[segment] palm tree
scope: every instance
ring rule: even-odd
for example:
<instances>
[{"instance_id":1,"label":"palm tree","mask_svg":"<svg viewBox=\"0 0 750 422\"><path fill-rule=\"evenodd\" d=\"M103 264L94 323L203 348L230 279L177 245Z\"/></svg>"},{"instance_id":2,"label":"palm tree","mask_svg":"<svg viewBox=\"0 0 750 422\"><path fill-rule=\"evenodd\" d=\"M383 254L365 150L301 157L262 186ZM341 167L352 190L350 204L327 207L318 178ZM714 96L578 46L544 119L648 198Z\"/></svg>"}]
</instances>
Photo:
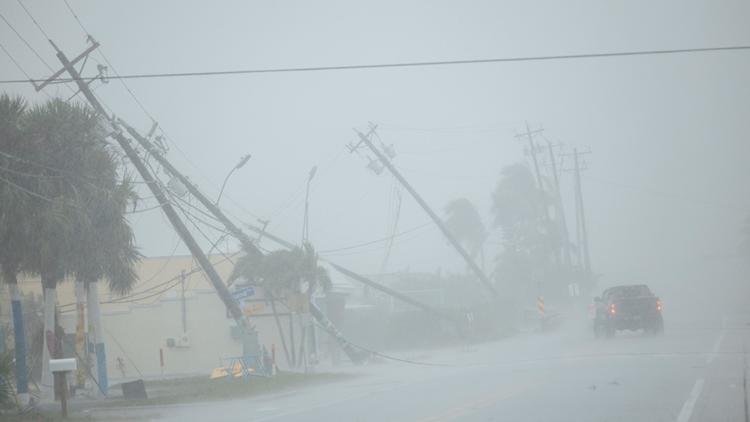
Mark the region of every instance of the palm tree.
<instances>
[{"instance_id":1,"label":"palm tree","mask_svg":"<svg viewBox=\"0 0 750 422\"><path fill-rule=\"evenodd\" d=\"M448 202L444 209L447 215L445 223L451 233L456 237L458 241L466 246L471 256L474 257L483 250L482 248L487 236L487 232L480 215L473 203L465 198L459 198Z\"/></svg>"},{"instance_id":2,"label":"palm tree","mask_svg":"<svg viewBox=\"0 0 750 422\"><path fill-rule=\"evenodd\" d=\"M86 213L81 216L87 219L86 224L82 224L87 230L81 231L74 257L73 271L77 282L76 294L78 314L76 342L77 349L83 349L84 302L88 301L89 319L89 340L96 365L93 371L96 375L99 393L106 394L108 387L108 379L106 367L106 352L103 336L98 298L98 281L107 279L110 292L120 295L130 292L138 278L133 268L140 256L135 246L133 232L124 215L130 202L136 198L130 181L117 182L116 174L112 174L107 181L104 191L99 195L93 196L85 201ZM79 382L83 383L84 373L82 367L79 376ZM79 362L83 366L88 362ZM82 350L78 354L83 357Z\"/></svg>"},{"instance_id":3,"label":"palm tree","mask_svg":"<svg viewBox=\"0 0 750 422\"><path fill-rule=\"evenodd\" d=\"M308 242L299 247L287 250L275 250L264 256L258 253L256 249L250 250L245 249L245 255L238 260L230 277L230 283L242 278L251 285L261 287L270 301L286 358L290 365L294 364L293 359L290 355L275 304L276 298L286 297L288 301L301 297L306 305L318 287L327 292L332 286L330 277L326 269L318 265L318 256L313 247Z\"/></svg>"},{"instance_id":4,"label":"palm tree","mask_svg":"<svg viewBox=\"0 0 750 422\"><path fill-rule=\"evenodd\" d=\"M29 250L30 244L26 235L29 229L28 220L24 218L31 206L30 196L17 187L29 184L28 178L23 178L23 163L11 157L25 156L23 138L20 123L26 109L25 103L20 97L12 98L4 93L0 98L0 153L0 177L2 181L0 185L0 242L3 246L0 250L0 276L9 285L14 332L15 369L16 391L24 404L28 391L28 376L26 346L26 336L23 317L22 304L17 277L23 266L23 258Z\"/></svg>"},{"instance_id":5,"label":"palm tree","mask_svg":"<svg viewBox=\"0 0 750 422\"><path fill-rule=\"evenodd\" d=\"M26 113L23 127L26 140L33 148L36 160L42 167L33 190L38 194L40 203L26 216L32 221L34 229L27 234L33 247L27 257L27 268L40 275L45 292L42 387L47 395L51 389L51 374L48 369L48 360L54 353L54 314L57 284L67 275L73 275L90 283L89 287L95 291L96 280L107 277L115 292L126 292L132 285L135 278L132 267L137 257L133 244L132 233L123 216L131 189L129 183L118 183L117 164L114 152L105 141L105 133L101 130L99 117L87 107L68 104L60 100L53 100ZM97 347L101 352L97 359L101 366L104 354L100 328L95 324ZM104 382L103 391L106 392L106 370L98 375Z\"/></svg>"}]
</instances>

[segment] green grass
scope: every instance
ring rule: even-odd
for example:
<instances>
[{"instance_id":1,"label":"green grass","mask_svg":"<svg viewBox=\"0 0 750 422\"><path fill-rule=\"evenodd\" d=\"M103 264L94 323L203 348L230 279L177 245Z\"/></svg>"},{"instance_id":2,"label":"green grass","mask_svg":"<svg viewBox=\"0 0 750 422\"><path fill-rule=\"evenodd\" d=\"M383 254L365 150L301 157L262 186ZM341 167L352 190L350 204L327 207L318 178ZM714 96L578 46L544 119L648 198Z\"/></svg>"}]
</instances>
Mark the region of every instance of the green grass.
<instances>
[{"instance_id":1,"label":"green grass","mask_svg":"<svg viewBox=\"0 0 750 422\"><path fill-rule=\"evenodd\" d=\"M149 397L145 400L114 400L108 401L97 407L144 406L152 405L175 404L186 402L223 400L252 396L260 394L278 392L294 388L309 386L316 384L340 381L351 379L353 375L324 373L314 374L280 373L271 378L252 377L247 381L241 379L223 379L211 380L206 377L196 377L146 382L146 387Z\"/></svg>"},{"instance_id":2,"label":"green grass","mask_svg":"<svg viewBox=\"0 0 750 422\"><path fill-rule=\"evenodd\" d=\"M93 401L77 407L75 411L71 410L69 418L64 421L92 421L96 419L82 413L84 409L125 407L136 406L152 406L211 401L227 400L312 386L317 384L341 381L352 379L356 375L323 373L315 374L281 373L272 378L253 377L247 382L241 379L230 380L226 379L211 380L206 376L145 382L149 398L145 400L110 399L105 401ZM45 421L62 421L58 407L57 409L34 412L24 415L0 414L0 420L12 422Z\"/></svg>"}]
</instances>

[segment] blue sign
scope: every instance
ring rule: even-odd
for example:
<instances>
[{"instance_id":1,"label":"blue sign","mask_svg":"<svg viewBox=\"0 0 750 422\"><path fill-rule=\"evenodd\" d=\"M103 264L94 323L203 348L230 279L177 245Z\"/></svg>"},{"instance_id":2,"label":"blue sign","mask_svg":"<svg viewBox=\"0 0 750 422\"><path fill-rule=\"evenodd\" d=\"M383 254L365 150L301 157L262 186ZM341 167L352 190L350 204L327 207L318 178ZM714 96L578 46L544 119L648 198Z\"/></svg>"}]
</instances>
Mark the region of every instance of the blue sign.
<instances>
[{"instance_id":1,"label":"blue sign","mask_svg":"<svg viewBox=\"0 0 750 422\"><path fill-rule=\"evenodd\" d=\"M241 300L255 295L255 292L253 287L247 287L236 291L232 293L232 296L237 300Z\"/></svg>"}]
</instances>

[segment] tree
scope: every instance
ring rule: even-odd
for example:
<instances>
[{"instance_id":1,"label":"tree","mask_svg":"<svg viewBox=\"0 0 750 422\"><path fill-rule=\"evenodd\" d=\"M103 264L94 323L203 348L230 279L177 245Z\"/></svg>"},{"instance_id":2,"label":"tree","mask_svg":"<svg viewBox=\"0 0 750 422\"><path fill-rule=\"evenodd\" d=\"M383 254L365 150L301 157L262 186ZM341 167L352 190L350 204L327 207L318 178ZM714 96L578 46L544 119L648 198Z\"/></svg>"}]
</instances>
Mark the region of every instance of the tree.
<instances>
[{"instance_id":1,"label":"tree","mask_svg":"<svg viewBox=\"0 0 750 422\"><path fill-rule=\"evenodd\" d=\"M23 260L31 245L26 234L30 229L30 219L23 218L30 212L32 204L31 197L18 188L30 180L24 180L24 163L18 159L12 158L26 156L21 127L21 120L26 110L25 102L19 97L13 98L3 93L0 98L0 161L0 242L3 246L0 250L0 275L9 286L14 330L15 370L16 390L24 403L28 392L28 371L26 355L26 333L23 316L22 304L17 277L24 264Z\"/></svg>"},{"instance_id":2,"label":"tree","mask_svg":"<svg viewBox=\"0 0 750 422\"><path fill-rule=\"evenodd\" d=\"M474 258L481 250L487 236L487 232L480 215L473 203L465 198L459 198L448 202L444 209L447 215L445 224L454 237L467 248L470 255Z\"/></svg>"},{"instance_id":3,"label":"tree","mask_svg":"<svg viewBox=\"0 0 750 422\"><path fill-rule=\"evenodd\" d=\"M503 238L503 251L497 259L495 274L499 284L503 284L507 292L526 301L532 290L539 291L543 279L550 273L551 259L559 248L561 239L555 222L549 219L546 213L549 201L545 193L536 186L532 173L524 164L513 164L502 169L501 178L493 193L493 201L494 225L501 230Z\"/></svg>"},{"instance_id":4,"label":"tree","mask_svg":"<svg viewBox=\"0 0 750 422\"><path fill-rule=\"evenodd\" d=\"M106 393L108 388L108 379L106 367L106 352L104 343L98 299L98 286L100 280L108 280L110 292L120 295L128 293L138 279L134 267L140 256L135 246L133 232L125 217L126 210L135 197L131 182L126 178L120 183L113 167L101 169L100 175L110 173L98 183L98 188L102 190L97 194L84 199L86 212L78 216L84 220L78 225L82 228L78 235L73 256L72 269L76 279L76 295L78 319L76 326L76 346L80 356L83 356L84 340L84 303L88 301L89 322L89 349L94 351L93 356L96 364L93 372L96 374L99 393ZM82 384L85 377L85 362L79 362L78 383Z\"/></svg>"},{"instance_id":5,"label":"tree","mask_svg":"<svg viewBox=\"0 0 750 422\"><path fill-rule=\"evenodd\" d=\"M127 202L133 194L129 182L119 182L117 157L113 148L109 145L99 117L87 107L58 100L52 100L28 111L23 118L22 131L34 164L35 179L28 191L33 193L34 205L25 217L33 228L25 233L31 245L24 258L26 270L40 275L44 289L44 334L42 384L43 392L48 395L51 388L51 374L47 367L49 357L56 354L55 346L54 313L56 299L56 286L67 274L89 282L95 292L96 281L107 277L114 292L126 292L135 280L133 265L137 259L131 230L124 218ZM100 327L97 327L97 350L103 355ZM100 369L104 362L99 356Z\"/></svg>"},{"instance_id":6,"label":"tree","mask_svg":"<svg viewBox=\"0 0 750 422\"><path fill-rule=\"evenodd\" d=\"M245 250L245 255L238 260L230 278L230 282L241 278L253 285L260 286L267 292L280 296L293 292L302 292L310 295L319 287L325 290L329 290L331 286L331 280L326 269L318 265L318 256L313 247L308 242L301 247L273 251L264 256L252 251Z\"/></svg>"},{"instance_id":7,"label":"tree","mask_svg":"<svg viewBox=\"0 0 750 422\"><path fill-rule=\"evenodd\" d=\"M313 247L308 242L301 246L288 250L275 250L264 256L255 249L251 250L245 248L243 256L237 261L229 280L233 282L239 279L245 280L248 284L260 287L269 298L288 364L293 365L275 305L276 298L285 297L289 300L293 297L302 296L307 302L318 288L327 291L331 289L331 279L326 269L318 265L318 256Z\"/></svg>"}]
</instances>

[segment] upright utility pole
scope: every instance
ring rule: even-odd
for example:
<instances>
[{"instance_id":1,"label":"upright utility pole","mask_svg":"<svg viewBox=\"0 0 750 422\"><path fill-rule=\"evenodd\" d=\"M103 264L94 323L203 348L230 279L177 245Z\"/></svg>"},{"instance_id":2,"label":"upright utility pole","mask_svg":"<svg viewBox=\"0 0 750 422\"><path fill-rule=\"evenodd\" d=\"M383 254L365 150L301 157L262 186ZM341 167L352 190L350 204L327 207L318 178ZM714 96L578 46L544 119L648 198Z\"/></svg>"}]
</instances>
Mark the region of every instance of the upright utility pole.
<instances>
[{"instance_id":1,"label":"upright utility pole","mask_svg":"<svg viewBox=\"0 0 750 422\"><path fill-rule=\"evenodd\" d=\"M557 212L560 219L561 233L563 240L563 250L565 262L569 268L572 264L569 235L565 211L563 206L556 159L551 142L548 141L547 143L551 166L554 178L556 193L556 198Z\"/></svg>"},{"instance_id":2,"label":"upright utility pole","mask_svg":"<svg viewBox=\"0 0 750 422\"><path fill-rule=\"evenodd\" d=\"M359 131L355 130L359 137L361 143L365 144L382 164L388 169L399 182L412 196L430 217L437 226L452 245L459 253L484 286L490 291L494 298L498 298L498 293L488 278L477 264L463 247L457 240L439 217L393 165L387 156L375 146L369 138L370 134L366 135ZM356 150L357 146L353 146L351 151ZM373 126L371 133L376 129Z\"/></svg>"},{"instance_id":3,"label":"upright utility pole","mask_svg":"<svg viewBox=\"0 0 750 422\"><path fill-rule=\"evenodd\" d=\"M207 257L182 221L159 184L139 156L136 150L131 144L131 140L127 138L120 132L118 123L114 118L107 115L106 111L90 89L88 84L83 81L79 73L65 55L51 40L50 42L57 52L58 58L70 76L74 80L85 97L96 111L107 118L115 130L111 135L121 147L157 200L166 216L207 276L231 315L238 325L242 327L250 328L237 303ZM55 78L63 72L61 71L52 76Z\"/></svg>"}]
</instances>

